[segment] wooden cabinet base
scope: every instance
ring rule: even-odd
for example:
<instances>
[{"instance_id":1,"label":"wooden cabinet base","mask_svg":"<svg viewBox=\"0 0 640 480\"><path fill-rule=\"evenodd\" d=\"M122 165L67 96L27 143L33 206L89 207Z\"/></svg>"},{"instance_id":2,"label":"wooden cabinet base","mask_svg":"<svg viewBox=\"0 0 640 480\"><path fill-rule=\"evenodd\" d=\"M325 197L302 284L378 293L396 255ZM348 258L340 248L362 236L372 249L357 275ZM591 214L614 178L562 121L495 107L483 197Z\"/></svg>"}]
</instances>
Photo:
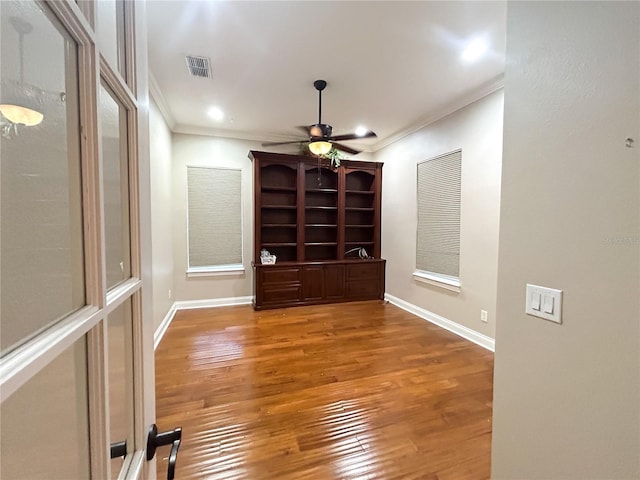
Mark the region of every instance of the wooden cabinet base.
<instances>
[{"instance_id":1,"label":"wooden cabinet base","mask_svg":"<svg viewBox=\"0 0 640 480\"><path fill-rule=\"evenodd\" d=\"M305 305L383 299L385 283L385 259L368 259L366 260L352 260L296 263L292 262L268 265L254 264L254 306L255 310Z\"/></svg>"}]
</instances>

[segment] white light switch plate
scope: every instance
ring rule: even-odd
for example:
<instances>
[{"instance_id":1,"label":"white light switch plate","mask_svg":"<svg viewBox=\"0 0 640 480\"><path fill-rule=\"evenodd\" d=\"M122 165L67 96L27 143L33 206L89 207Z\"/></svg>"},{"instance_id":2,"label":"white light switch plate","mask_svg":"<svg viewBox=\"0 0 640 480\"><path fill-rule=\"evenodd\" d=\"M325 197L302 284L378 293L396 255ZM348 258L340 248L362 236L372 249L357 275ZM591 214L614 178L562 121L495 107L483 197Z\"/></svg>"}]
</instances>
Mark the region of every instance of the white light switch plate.
<instances>
[{"instance_id":1,"label":"white light switch plate","mask_svg":"<svg viewBox=\"0 0 640 480\"><path fill-rule=\"evenodd\" d=\"M554 322L560 324L562 323L562 291L550 288L527 284L526 287L526 305L525 312L530 315Z\"/></svg>"}]
</instances>

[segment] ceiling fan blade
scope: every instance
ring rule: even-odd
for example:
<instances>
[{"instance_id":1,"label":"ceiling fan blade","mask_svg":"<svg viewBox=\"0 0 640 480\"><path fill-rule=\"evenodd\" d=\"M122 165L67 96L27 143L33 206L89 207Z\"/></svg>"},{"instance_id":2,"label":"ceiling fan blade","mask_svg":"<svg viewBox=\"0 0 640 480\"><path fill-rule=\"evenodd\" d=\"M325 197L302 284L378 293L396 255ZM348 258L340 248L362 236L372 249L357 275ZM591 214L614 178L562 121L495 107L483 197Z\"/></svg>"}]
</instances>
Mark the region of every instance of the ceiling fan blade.
<instances>
[{"instance_id":1,"label":"ceiling fan blade","mask_svg":"<svg viewBox=\"0 0 640 480\"><path fill-rule=\"evenodd\" d=\"M296 128L301 131L305 133L306 135L311 136L310 133L310 127L308 126L297 126Z\"/></svg>"},{"instance_id":2,"label":"ceiling fan blade","mask_svg":"<svg viewBox=\"0 0 640 480\"><path fill-rule=\"evenodd\" d=\"M266 142L262 143L263 148L264 147L271 146L275 146L289 144L303 143L307 141L307 139L303 139L294 141L276 142Z\"/></svg>"},{"instance_id":3,"label":"ceiling fan blade","mask_svg":"<svg viewBox=\"0 0 640 480\"><path fill-rule=\"evenodd\" d=\"M346 140L350 140L364 138L376 137L378 136L374 132L369 130L363 135L349 134L334 136L330 138L333 140L342 141Z\"/></svg>"},{"instance_id":4,"label":"ceiling fan blade","mask_svg":"<svg viewBox=\"0 0 640 480\"><path fill-rule=\"evenodd\" d=\"M339 150L349 153L354 154L354 155L359 153L362 151L354 149L345 145L336 142L332 142L333 147Z\"/></svg>"}]
</instances>

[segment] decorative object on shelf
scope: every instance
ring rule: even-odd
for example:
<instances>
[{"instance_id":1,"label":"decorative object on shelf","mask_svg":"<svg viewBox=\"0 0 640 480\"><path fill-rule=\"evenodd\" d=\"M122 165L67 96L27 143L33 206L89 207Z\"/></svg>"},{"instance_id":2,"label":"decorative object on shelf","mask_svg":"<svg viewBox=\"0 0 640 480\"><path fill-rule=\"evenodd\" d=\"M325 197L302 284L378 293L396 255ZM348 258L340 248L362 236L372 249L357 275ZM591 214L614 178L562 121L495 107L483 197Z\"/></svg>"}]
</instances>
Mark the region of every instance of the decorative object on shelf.
<instances>
[{"instance_id":1,"label":"decorative object on shelf","mask_svg":"<svg viewBox=\"0 0 640 480\"><path fill-rule=\"evenodd\" d=\"M275 255L271 255L269 251L265 249L262 249L260 259L262 264L275 264L276 262L276 257Z\"/></svg>"},{"instance_id":2,"label":"decorative object on shelf","mask_svg":"<svg viewBox=\"0 0 640 480\"><path fill-rule=\"evenodd\" d=\"M329 159L333 168L338 168L340 165L342 159L344 158L342 154L338 149L334 148L332 148L329 152L323 155L321 155L325 158Z\"/></svg>"},{"instance_id":3,"label":"decorative object on shelf","mask_svg":"<svg viewBox=\"0 0 640 480\"><path fill-rule=\"evenodd\" d=\"M322 105L322 92L328 84L325 80L316 80L313 84L319 95L318 123L308 126L298 127L308 135L308 150L314 155L320 157L330 153L332 148L356 155L361 151L337 142L339 142L363 138L368 138L377 136L373 131L365 129L359 130L356 133L332 136L332 126L327 124L323 124L321 119ZM298 143L302 140L294 140L296 141L276 142L265 142L261 146L273 146Z\"/></svg>"},{"instance_id":4,"label":"decorative object on shelf","mask_svg":"<svg viewBox=\"0 0 640 480\"><path fill-rule=\"evenodd\" d=\"M358 258L363 259L369 259L374 257L369 256L365 248L361 247L355 247L345 252L345 259L349 253L357 252L357 254Z\"/></svg>"}]
</instances>

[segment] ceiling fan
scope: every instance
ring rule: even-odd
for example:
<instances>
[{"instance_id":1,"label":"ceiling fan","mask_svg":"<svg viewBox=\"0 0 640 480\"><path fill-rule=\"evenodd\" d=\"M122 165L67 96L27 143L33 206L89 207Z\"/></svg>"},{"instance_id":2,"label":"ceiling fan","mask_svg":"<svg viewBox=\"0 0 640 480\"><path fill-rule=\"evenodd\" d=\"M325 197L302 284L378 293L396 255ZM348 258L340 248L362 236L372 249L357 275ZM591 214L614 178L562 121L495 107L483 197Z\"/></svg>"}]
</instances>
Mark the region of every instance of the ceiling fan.
<instances>
[{"instance_id":1,"label":"ceiling fan","mask_svg":"<svg viewBox=\"0 0 640 480\"><path fill-rule=\"evenodd\" d=\"M358 154L360 151L338 142L362 138L376 137L377 136L373 131L369 130L360 135L356 133L332 136L332 126L327 124L323 124L321 119L322 107L322 92L328 84L323 80L316 80L313 85L318 92L319 98L318 123L308 126L303 126L297 127L308 135L308 139L294 141L278 142L265 142L261 146L272 146L288 144L301 143L307 141L309 149L313 154L320 155L328 153L332 148L353 154Z\"/></svg>"}]
</instances>

